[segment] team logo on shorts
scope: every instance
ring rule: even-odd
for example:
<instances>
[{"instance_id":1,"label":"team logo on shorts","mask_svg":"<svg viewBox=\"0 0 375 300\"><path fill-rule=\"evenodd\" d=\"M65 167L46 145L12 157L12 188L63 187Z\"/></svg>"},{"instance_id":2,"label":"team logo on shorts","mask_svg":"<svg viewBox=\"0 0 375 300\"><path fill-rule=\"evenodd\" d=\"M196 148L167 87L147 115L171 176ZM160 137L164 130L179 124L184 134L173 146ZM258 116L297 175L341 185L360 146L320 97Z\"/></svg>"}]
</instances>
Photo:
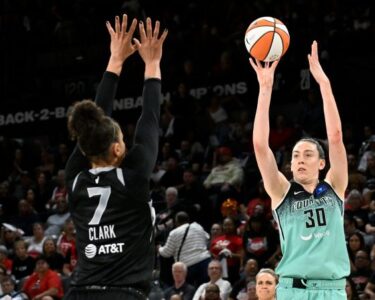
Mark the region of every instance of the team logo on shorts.
<instances>
[{"instance_id":1,"label":"team logo on shorts","mask_svg":"<svg viewBox=\"0 0 375 300\"><path fill-rule=\"evenodd\" d=\"M97 252L97 247L93 244L88 244L85 248L85 255L88 256L86 257L90 259L94 257L95 257L95 256Z\"/></svg>"}]
</instances>

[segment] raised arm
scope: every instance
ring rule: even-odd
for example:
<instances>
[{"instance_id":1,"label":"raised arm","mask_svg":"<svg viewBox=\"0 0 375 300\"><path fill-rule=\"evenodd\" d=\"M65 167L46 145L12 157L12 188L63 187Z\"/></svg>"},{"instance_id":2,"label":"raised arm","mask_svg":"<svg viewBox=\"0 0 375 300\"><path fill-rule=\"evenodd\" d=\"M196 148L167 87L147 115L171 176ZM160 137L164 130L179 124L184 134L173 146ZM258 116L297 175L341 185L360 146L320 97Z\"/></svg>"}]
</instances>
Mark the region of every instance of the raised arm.
<instances>
[{"instance_id":1,"label":"raised arm","mask_svg":"<svg viewBox=\"0 0 375 300\"><path fill-rule=\"evenodd\" d=\"M289 186L289 183L283 174L279 170L273 153L269 145L269 135L270 131L269 118L269 111L275 70L278 64L278 60L272 63L265 63L264 67L259 60L255 62L250 58L250 63L256 73L259 84L259 92L258 101L253 128L253 142L255 154L258 166L264 182L264 186L272 201L272 207L275 208L282 198Z\"/></svg>"},{"instance_id":2,"label":"raised arm","mask_svg":"<svg viewBox=\"0 0 375 300\"><path fill-rule=\"evenodd\" d=\"M127 15L124 14L120 24L120 18L116 15L114 29L108 21L106 24L110 37L110 50L111 54L109 60L106 70L98 87L95 99L96 104L103 109L107 115L111 115L113 106L113 102L117 89L118 80L125 60L136 51L136 47L132 42L133 35L138 21L134 18L128 31L127 30ZM89 167L89 163L86 157L82 153L76 145L66 165L66 181L69 182L73 180L80 171Z\"/></svg>"},{"instance_id":3,"label":"raised arm","mask_svg":"<svg viewBox=\"0 0 375 300\"><path fill-rule=\"evenodd\" d=\"M327 77L320 64L318 54L318 45L316 41L313 41L311 48L311 52L308 56L308 59L311 73L315 79L319 86L323 101L324 116L327 133L329 152L330 168L326 176L326 181L330 183L340 198L344 200L344 194L348 181L348 170L346 152L343 141L342 132L341 121L332 90L329 78Z\"/></svg>"},{"instance_id":4,"label":"raised arm","mask_svg":"<svg viewBox=\"0 0 375 300\"><path fill-rule=\"evenodd\" d=\"M139 25L140 40L134 39L136 47L141 57L145 64L143 98L143 106L142 113L138 121L135 132L134 146L126 158L125 165L130 166L135 166L140 169L143 174L148 177L150 176L155 164L158 152L159 130L160 107L161 101L161 75L160 64L162 56L162 47L167 34L165 29L159 38L160 22L157 20L153 29L151 18L147 18L146 23L146 27L141 21Z\"/></svg>"}]
</instances>

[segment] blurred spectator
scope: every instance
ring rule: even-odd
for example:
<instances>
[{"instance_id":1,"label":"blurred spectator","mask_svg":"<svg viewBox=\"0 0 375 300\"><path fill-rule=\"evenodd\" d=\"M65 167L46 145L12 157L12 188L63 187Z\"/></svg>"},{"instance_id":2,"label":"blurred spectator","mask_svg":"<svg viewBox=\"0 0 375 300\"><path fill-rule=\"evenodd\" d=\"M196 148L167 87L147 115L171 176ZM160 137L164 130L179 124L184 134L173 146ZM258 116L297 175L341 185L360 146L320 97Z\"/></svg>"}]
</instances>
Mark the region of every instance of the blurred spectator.
<instances>
[{"instance_id":1,"label":"blurred spectator","mask_svg":"<svg viewBox=\"0 0 375 300\"><path fill-rule=\"evenodd\" d=\"M32 299L51 300L58 300L62 299L63 295L63 288L61 280L59 275L54 271L50 269L47 258L41 254L36 260L36 266L35 271L25 282L23 287L23 291Z\"/></svg>"},{"instance_id":2,"label":"blurred spectator","mask_svg":"<svg viewBox=\"0 0 375 300\"><path fill-rule=\"evenodd\" d=\"M0 265L3 265L6 269L8 274L11 274L12 272L12 267L13 263L12 259L8 258L8 250L4 245L0 245Z\"/></svg>"},{"instance_id":3,"label":"blurred spectator","mask_svg":"<svg viewBox=\"0 0 375 300\"><path fill-rule=\"evenodd\" d=\"M229 187L238 188L241 186L243 179L243 171L237 160L233 157L232 150L227 147L221 147L217 149L217 165L213 168L203 184L207 189L216 187L220 190L228 190Z\"/></svg>"},{"instance_id":4,"label":"blurred spectator","mask_svg":"<svg viewBox=\"0 0 375 300\"><path fill-rule=\"evenodd\" d=\"M166 167L166 171L159 181L159 184L164 187L168 187L171 186L176 187L182 184L183 171L181 167L178 164L178 158L173 156L168 158Z\"/></svg>"},{"instance_id":5,"label":"blurred spectator","mask_svg":"<svg viewBox=\"0 0 375 300\"><path fill-rule=\"evenodd\" d=\"M361 193L357 190L351 190L346 199L345 212L347 215L356 219L358 227L363 232L365 228L365 224L368 223L368 211L362 208L363 201L363 197Z\"/></svg>"},{"instance_id":6,"label":"blurred spectator","mask_svg":"<svg viewBox=\"0 0 375 300\"><path fill-rule=\"evenodd\" d=\"M364 290L367 284L368 283L372 273L370 267L370 263L369 256L367 252L363 250L358 250L355 255L355 259L354 263L355 269L352 273L351 271L350 277L353 281L355 285L355 289L360 297L364 292Z\"/></svg>"},{"instance_id":7,"label":"blurred spectator","mask_svg":"<svg viewBox=\"0 0 375 300\"><path fill-rule=\"evenodd\" d=\"M366 144L364 153L361 155L358 167L358 170L363 173L364 173L367 171L368 163L368 157L375 154L375 135L371 135L367 141Z\"/></svg>"},{"instance_id":8,"label":"blurred spectator","mask_svg":"<svg viewBox=\"0 0 375 300\"><path fill-rule=\"evenodd\" d=\"M53 188L52 190L50 179L46 172L39 172L37 176L35 192L36 203L35 206L34 206L39 213L46 211L46 205L49 201L51 197Z\"/></svg>"},{"instance_id":9,"label":"blurred spectator","mask_svg":"<svg viewBox=\"0 0 375 300\"><path fill-rule=\"evenodd\" d=\"M208 200L206 191L203 186L194 173L191 169L188 169L183 172L183 183L178 189L178 194L183 206L185 211L192 217L192 221L195 221L199 223L205 228L209 228L211 223L208 217Z\"/></svg>"},{"instance_id":10,"label":"blurred spectator","mask_svg":"<svg viewBox=\"0 0 375 300\"><path fill-rule=\"evenodd\" d=\"M358 165L357 156L353 154L349 153L347 155L348 167L348 171L349 175L354 174L361 174L358 170Z\"/></svg>"},{"instance_id":11,"label":"blurred spectator","mask_svg":"<svg viewBox=\"0 0 375 300\"><path fill-rule=\"evenodd\" d=\"M346 279L346 284L345 289L347 296L347 300L359 300L358 294L356 290L355 285L351 278L349 277L347 278ZM366 289L368 285L369 284L367 284Z\"/></svg>"},{"instance_id":12,"label":"blurred spectator","mask_svg":"<svg viewBox=\"0 0 375 300\"><path fill-rule=\"evenodd\" d=\"M32 225L32 228L33 234L30 238L26 239L27 245L28 243L27 253L34 258L38 256L43 253L43 245L46 238L45 234L44 236L44 231L43 224L38 222Z\"/></svg>"},{"instance_id":13,"label":"blurred spectator","mask_svg":"<svg viewBox=\"0 0 375 300\"><path fill-rule=\"evenodd\" d=\"M188 272L187 267L183 262L175 262L172 267L172 273L174 281L174 285L164 290L164 294L166 299L170 299L172 295L176 294L180 296L182 300L192 300L196 288L186 282L187 272Z\"/></svg>"},{"instance_id":14,"label":"blurred spectator","mask_svg":"<svg viewBox=\"0 0 375 300\"><path fill-rule=\"evenodd\" d=\"M187 282L195 286L196 287L207 280L207 276L206 272L208 264L210 260L210 254L207 248L207 244L209 236L197 222L189 223L189 215L185 212L178 212L175 219L176 228L170 232L166 244L162 247L159 248L159 254L164 257L174 257L175 261L180 261L185 263L188 268L187 278Z\"/></svg>"},{"instance_id":15,"label":"blurred spectator","mask_svg":"<svg viewBox=\"0 0 375 300\"><path fill-rule=\"evenodd\" d=\"M209 263L208 268L208 275L210 279L210 281L199 286L197 290L194 295L193 300L200 300L201 298L206 299L204 298L205 296L206 286L210 284L214 284L218 286L220 290L220 297L219 299L223 300L227 300L231 291L231 286L230 282L223 279L222 278L222 267L220 262L216 260L213 260Z\"/></svg>"},{"instance_id":16,"label":"blurred spectator","mask_svg":"<svg viewBox=\"0 0 375 300\"><path fill-rule=\"evenodd\" d=\"M59 237L57 241L58 252L62 254L65 259L65 262L63 268L63 274L70 276L74 269L76 265L78 257L77 258L76 240L75 227L73 222L71 218L69 218L65 221L63 230Z\"/></svg>"},{"instance_id":17,"label":"blurred spectator","mask_svg":"<svg viewBox=\"0 0 375 300\"><path fill-rule=\"evenodd\" d=\"M210 245L212 241L223 234L223 229L221 224L219 223L213 223L211 227L210 234Z\"/></svg>"},{"instance_id":18,"label":"blurred spectator","mask_svg":"<svg viewBox=\"0 0 375 300\"><path fill-rule=\"evenodd\" d=\"M12 274L15 278L15 279L19 281L26 277L32 273L33 273L35 266L35 261L27 252L26 244L24 240L20 239L15 242L15 257L13 261L12 270Z\"/></svg>"},{"instance_id":19,"label":"blurred spectator","mask_svg":"<svg viewBox=\"0 0 375 300\"><path fill-rule=\"evenodd\" d=\"M1 213L0 216L0 220L4 221L7 218L16 214L17 210L17 202L18 202L17 198L10 194L9 183L8 181L4 181L0 183L0 209Z\"/></svg>"},{"instance_id":20,"label":"blurred spectator","mask_svg":"<svg viewBox=\"0 0 375 300\"><path fill-rule=\"evenodd\" d=\"M267 267L275 267L278 261L278 259L281 253L279 242L279 238L278 234L269 221L262 215L256 215L250 218L247 222L243 236L243 245L246 259L252 258L257 260L260 268Z\"/></svg>"},{"instance_id":21,"label":"blurred spectator","mask_svg":"<svg viewBox=\"0 0 375 300\"><path fill-rule=\"evenodd\" d=\"M24 232L20 229L8 223L2 223L1 232L1 242L0 244L3 244L6 248L10 257L13 256L14 252L14 242L24 234Z\"/></svg>"},{"instance_id":22,"label":"blurred spectator","mask_svg":"<svg viewBox=\"0 0 375 300\"><path fill-rule=\"evenodd\" d=\"M174 109L170 104L166 104L164 113L161 116L161 127L163 131L162 139L168 142L175 148L179 146L182 140L186 137L187 127L187 123L182 117L175 114Z\"/></svg>"},{"instance_id":23,"label":"blurred spectator","mask_svg":"<svg viewBox=\"0 0 375 300\"><path fill-rule=\"evenodd\" d=\"M364 291L366 296L370 299L375 299L375 272L373 272L366 286ZM356 291L354 283L351 279L351 283L350 285L352 292L353 290L353 294L357 294ZM348 291L347 293L349 294ZM353 299L355 299L354 297Z\"/></svg>"},{"instance_id":24,"label":"blurred spectator","mask_svg":"<svg viewBox=\"0 0 375 300\"><path fill-rule=\"evenodd\" d=\"M171 144L170 142L166 141L161 145L161 150L159 151L158 158L158 163L161 169L167 170L167 163L169 158L172 157L177 157L178 155L176 151L173 149L175 149Z\"/></svg>"},{"instance_id":25,"label":"blurred spectator","mask_svg":"<svg viewBox=\"0 0 375 300\"><path fill-rule=\"evenodd\" d=\"M182 296L178 294L174 294L168 299L173 300L183 300Z\"/></svg>"},{"instance_id":26,"label":"blurred spectator","mask_svg":"<svg viewBox=\"0 0 375 300\"><path fill-rule=\"evenodd\" d=\"M228 121L228 114L222 105L221 101L222 99L217 95L212 95L209 100L209 104L207 108L208 113L213 127L212 134L210 137L210 142L212 146L216 146L228 142L230 133L230 129Z\"/></svg>"},{"instance_id":27,"label":"blurred spectator","mask_svg":"<svg viewBox=\"0 0 375 300\"><path fill-rule=\"evenodd\" d=\"M55 167L54 158L52 154L48 151L46 149L42 149L40 153L40 161L41 163L36 169L37 172L43 172L49 174L51 177L55 172Z\"/></svg>"},{"instance_id":28,"label":"blurred spectator","mask_svg":"<svg viewBox=\"0 0 375 300\"><path fill-rule=\"evenodd\" d=\"M229 296L229 300L247 300L248 290L249 285L254 285L255 287L256 276L259 270L258 264L256 260L254 259L248 259L245 265L243 277L241 279L234 283L233 288Z\"/></svg>"},{"instance_id":29,"label":"blurred spectator","mask_svg":"<svg viewBox=\"0 0 375 300\"><path fill-rule=\"evenodd\" d=\"M367 180L374 179L375 177L375 151L370 153L367 156L367 167L364 173L365 176Z\"/></svg>"},{"instance_id":30,"label":"blurred spectator","mask_svg":"<svg viewBox=\"0 0 375 300\"><path fill-rule=\"evenodd\" d=\"M272 218L271 207L271 200L264 188L264 185L263 180L260 180L257 185L258 189L257 190L257 194L254 198L250 199L247 205L247 214L250 218L254 215L262 214L266 216L268 220Z\"/></svg>"},{"instance_id":31,"label":"blurred spectator","mask_svg":"<svg viewBox=\"0 0 375 300\"><path fill-rule=\"evenodd\" d=\"M48 217L47 221L46 222L47 227L45 231L45 235L49 236L53 236L57 238L60 234L66 220L70 217L70 213L68 208L67 195L60 195L62 196L57 196L55 200L56 206L56 213L55 213Z\"/></svg>"},{"instance_id":32,"label":"blurred spectator","mask_svg":"<svg viewBox=\"0 0 375 300\"><path fill-rule=\"evenodd\" d=\"M27 201L25 199L21 199L18 203L18 214L11 218L10 223L11 223L22 230L26 236L31 236L32 234L32 224L39 221L39 217L38 215L31 204Z\"/></svg>"},{"instance_id":33,"label":"blurred spectator","mask_svg":"<svg viewBox=\"0 0 375 300\"><path fill-rule=\"evenodd\" d=\"M10 277L4 277L1 281L1 286L3 293L0 294L0 300L24 300L28 299L27 295L24 294L24 293L16 291L15 288L15 284L12 278Z\"/></svg>"},{"instance_id":34,"label":"blurred spectator","mask_svg":"<svg viewBox=\"0 0 375 300\"><path fill-rule=\"evenodd\" d=\"M275 272L271 269L261 269L257 275L256 278L256 295L258 296L258 300L275 300L276 298L276 287L278 283L278 277Z\"/></svg>"},{"instance_id":35,"label":"blurred spectator","mask_svg":"<svg viewBox=\"0 0 375 300\"><path fill-rule=\"evenodd\" d=\"M352 190L356 190L361 191L364 189L366 182L366 178L363 174L357 173L351 173L353 174L349 174L348 183L348 184L345 195L346 197L347 198L349 194Z\"/></svg>"},{"instance_id":36,"label":"blurred spectator","mask_svg":"<svg viewBox=\"0 0 375 300\"><path fill-rule=\"evenodd\" d=\"M43 246L43 255L45 259L48 263L50 269L59 273L62 274L62 272L65 261L64 257L57 251L57 247L54 239L53 239L49 237L45 239Z\"/></svg>"},{"instance_id":37,"label":"blurred spectator","mask_svg":"<svg viewBox=\"0 0 375 300\"><path fill-rule=\"evenodd\" d=\"M192 96L189 93L189 89L186 82L182 82L178 83L177 88L175 92L172 96L171 101L170 110L173 111L175 116L182 117L184 121L189 121L194 114L196 110L196 103L197 99L196 99Z\"/></svg>"},{"instance_id":38,"label":"blurred spectator","mask_svg":"<svg viewBox=\"0 0 375 300\"><path fill-rule=\"evenodd\" d=\"M356 271L355 262L356 253L360 250L365 250L365 244L363 236L359 233L354 233L349 236L348 241L347 248L348 246L348 254L350 259L351 269L352 272Z\"/></svg>"},{"instance_id":39,"label":"blurred spectator","mask_svg":"<svg viewBox=\"0 0 375 300\"><path fill-rule=\"evenodd\" d=\"M36 203L36 197L35 192L33 188L31 188L26 191L25 197L24 199L33 207L35 207Z\"/></svg>"},{"instance_id":40,"label":"blurred spectator","mask_svg":"<svg viewBox=\"0 0 375 300\"><path fill-rule=\"evenodd\" d=\"M222 263L227 265L227 274L222 274L223 278L227 278L233 285L239 278L240 268L241 268L244 256L242 242L242 238L236 234L236 226L235 222L232 218L228 217L223 220L223 235L219 236L211 242L210 250L214 258L222 261Z\"/></svg>"},{"instance_id":41,"label":"blurred spectator","mask_svg":"<svg viewBox=\"0 0 375 300\"><path fill-rule=\"evenodd\" d=\"M234 158L232 154L232 150L228 147L223 147L218 148L216 152L217 156L218 164L212 169L207 177L203 183L205 188L209 190L210 194L213 194L214 198L211 198L212 203L214 211L214 221L220 218L220 210L221 204L224 199L230 198L239 199L239 191L241 187L243 180L244 172L238 161Z\"/></svg>"},{"instance_id":42,"label":"blurred spectator","mask_svg":"<svg viewBox=\"0 0 375 300\"><path fill-rule=\"evenodd\" d=\"M157 214L156 219L157 229L162 232L163 232L164 235L168 235L169 231L174 227L174 220L175 216L178 212L183 210L181 203L178 198L178 190L174 187L168 187L165 192L165 195L166 209Z\"/></svg>"},{"instance_id":43,"label":"blurred spectator","mask_svg":"<svg viewBox=\"0 0 375 300\"><path fill-rule=\"evenodd\" d=\"M367 234L375 235L375 199L372 199L369 206L369 212L368 217L369 221L365 226L365 230Z\"/></svg>"},{"instance_id":44,"label":"blurred spectator","mask_svg":"<svg viewBox=\"0 0 375 300\"><path fill-rule=\"evenodd\" d=\"M366 150L367 150L369 145L369 141L371 138L373 134L373 130L371 126L368 124L364 124L363 128L362 129L363 131L361 132L363 137L363 141L360 148L358 154L360 158Z\"/></svg>"},{"instance_id":45,"label":"blurred spectator","mask_svg":"<svg viewBox=\"0 0 375 300\"><path fill-rule=\"evenodd\" d=\"M231 140L232 140L236 141L238 149L241 151L245 152L249 151L250 141L250 137L252 133L252 126L251 119L249 115L249 111L245 110L242 110L239 114L239 116L235 123L231 123Z\"/></svg>"},{"instance_id":46,"label":"blurred spectator","mask_svg":"<svg viewBox=\"0 0 375 300\"><path fill-rule=\"evenodd\" d=\"M52 210L50 209L54 209L57 203L57 199L60 198L66 198L67 194L67 190L65 184L65 170L62 169L57 172L55 187L53 188L51 198L50 198L48 203L47 204L47 209Z\"/></svg>"},{"instance_id":47,"label":"blurred spectator","mask_svg":"<svg viewBox=\"0 0 375 300\"><path fill-rule=\"evenodd\" d=\"M67 161L70 155L70 153L68 147L65 143L60 143L58 146L57 152L55 155L55 160L54 158L55 164L55 169L59 170L64 169Z\"/></svg>"},{"instance_id":48,"label":"blurred spectator","mask_svg":"<svg viewBox=\"0 0 375 300\"><path fill-rule=\"evenodd\" d=\"M245 298L243 299L248 300L258 300L258 296L256 294L256 283L252 281L247 284L247 293Z\"/></svg>"},{"instance_id":49,"label":"blurred spectator","mask_svg":"<svg viewBox=\"0 0 375 300\"><path fill-rule=\"evenodd\" d=\"M205 295L202 297L200 298L203 300L219 300L223 299L220 296L220 290L219 286L213 283L210 283L206 285L205 290Z\"/></svg>"},{"instance_id":50,"label":"blurred spectator","mask_svg":"<svg viewBox=\"0 0 375 300\"><path fill-rule=\"evenodd\" d=\"M5 266L0 264L0 281L1 283L3 279L7 277L8 273L7 275L7 270ZM0 294L3 294L3 291L1 285L0 286Z\"/></svg>"}]
</instances>

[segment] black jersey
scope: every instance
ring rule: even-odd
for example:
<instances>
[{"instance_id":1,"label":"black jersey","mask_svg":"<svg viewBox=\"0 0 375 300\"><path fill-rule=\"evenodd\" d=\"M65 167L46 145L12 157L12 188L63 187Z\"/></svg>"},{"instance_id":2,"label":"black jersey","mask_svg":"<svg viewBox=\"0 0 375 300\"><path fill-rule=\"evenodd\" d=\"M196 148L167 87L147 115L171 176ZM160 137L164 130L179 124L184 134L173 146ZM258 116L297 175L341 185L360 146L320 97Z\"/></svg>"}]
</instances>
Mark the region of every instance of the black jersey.
<instances>
[{"instance_id":1,"label":"black jersey","mask_svg":"<svg viewBox=\"0 0 375 300\"><path fill-rule=\"evenodd\" d=\"M159 79L149 79L144 82L142 114L137 124L135 135L134 145L125 158L123 164L120 168L110 167L89 169L87 160L76 146L66 166L66 176L69 195L69 203L72 217L76 227L78 260L72 279L72 286L96 285L107 286L127 286L132 285L147 290L146 284L151 280L151 276L154 265L153 221L152 214L153 209L149 203L149 179L156 161L158 146L158 135L161 95L161 84ZM96 101L106 112L110 114L118 79L115 74L106 72L98 89Z\"/></svg>"}]
</instances>

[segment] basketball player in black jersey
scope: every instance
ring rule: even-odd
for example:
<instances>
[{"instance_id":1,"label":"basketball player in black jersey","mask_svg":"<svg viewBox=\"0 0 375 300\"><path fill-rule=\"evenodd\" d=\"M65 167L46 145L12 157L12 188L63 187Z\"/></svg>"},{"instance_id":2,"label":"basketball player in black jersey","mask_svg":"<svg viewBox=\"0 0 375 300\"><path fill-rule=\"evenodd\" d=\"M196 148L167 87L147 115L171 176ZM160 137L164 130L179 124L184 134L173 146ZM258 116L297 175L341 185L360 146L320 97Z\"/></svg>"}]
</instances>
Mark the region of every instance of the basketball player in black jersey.
<instances>
[{"instance_id":1,"label":"basketball player in black jersey","mask_svg":"<svg viewBox=\"0 0 375 300\"><path fill-rule=\"evenodd\" d=\"M77 237L78 263L72 276L71 288L64 299L116 300L121 299L147 299L153 266L154 250L152 209L149 203L149 179L156 160L158 149L158 135L161 95L161 76L160 65L163 43L167 35L167 30L159 34L160 25L158 20L153 27L150 17L145 24L139 21L140 41L132 37L137 25L137 20L133 20L127 29L127 16L123 15L122 22L116 17L114 29L108 21L107 26L111 39L110 47L111 53L108 65L98 89L95 102L87 100L77 103L73 108L69 117L68 125L71 135L77 139L77 145L69 159L66 166L66 177L69 195L70 210L76 227ZM110 117L118 80L125 60L137 50L145 64L143 99L143 109L136 128L134 146L127 152L122 132L117 122Z\"/></svg>"}]
</instances>

